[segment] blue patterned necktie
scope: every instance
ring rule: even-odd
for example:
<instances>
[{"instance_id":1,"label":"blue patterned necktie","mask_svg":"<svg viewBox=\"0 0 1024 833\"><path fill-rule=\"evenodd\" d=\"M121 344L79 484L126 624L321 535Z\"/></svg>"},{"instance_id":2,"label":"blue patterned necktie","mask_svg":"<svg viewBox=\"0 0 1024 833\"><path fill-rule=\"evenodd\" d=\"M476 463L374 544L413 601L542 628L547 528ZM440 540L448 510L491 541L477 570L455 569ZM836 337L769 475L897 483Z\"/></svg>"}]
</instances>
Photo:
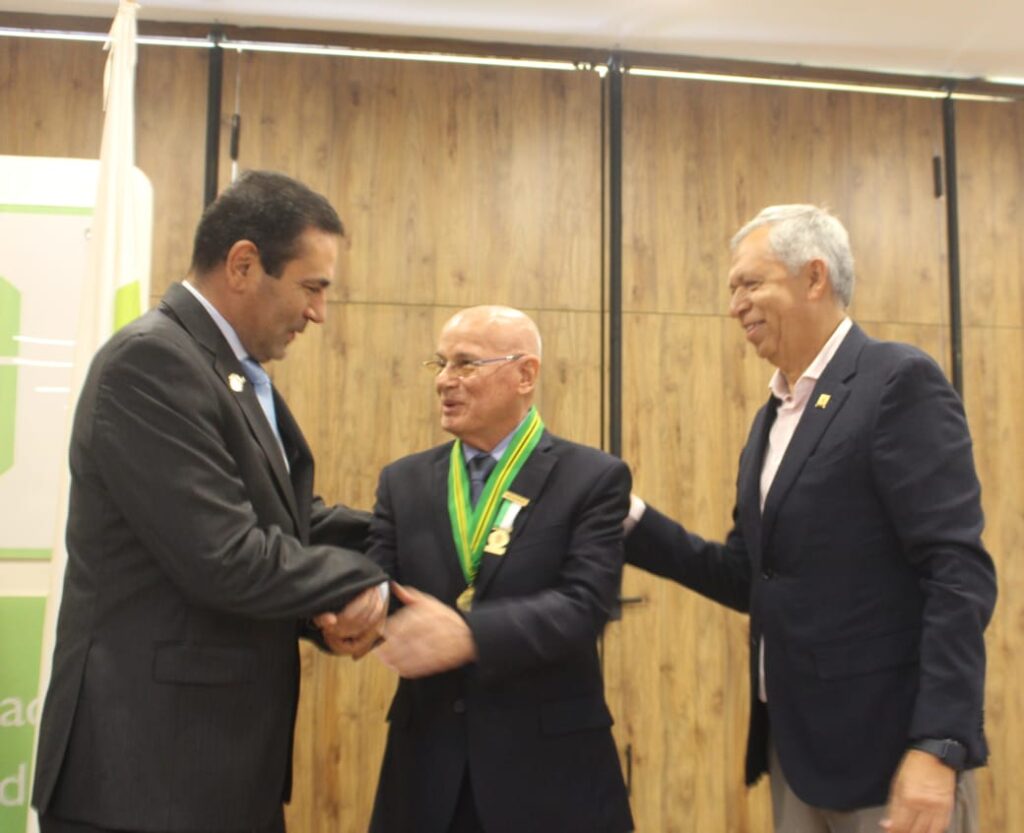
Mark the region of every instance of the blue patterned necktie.
<instances>
[{"instance_id":1,"label":"blue patterned necktie","mask_svg":"<svg viewBox=\"0 0 1024 833\"><path fill-rule=\"evenodd\" d=\"M498 463L491 454L481 453L469 459L467 465L470 481L471 502L475 506L484 488L488 477Z\"/></svg>"},{"instance_id":2,"label":"blue patterned necktie","mask_svg":"<svg viewBox=\"0 0 1024 833\"><path fill-rule=\"evenodd\" d=\"M276 438L287 466L287 459L278 426L271 382L269 376L259 363L249 356L241 362L245 374L252 385L260 405Z\"/></svg>"}]
</instances>

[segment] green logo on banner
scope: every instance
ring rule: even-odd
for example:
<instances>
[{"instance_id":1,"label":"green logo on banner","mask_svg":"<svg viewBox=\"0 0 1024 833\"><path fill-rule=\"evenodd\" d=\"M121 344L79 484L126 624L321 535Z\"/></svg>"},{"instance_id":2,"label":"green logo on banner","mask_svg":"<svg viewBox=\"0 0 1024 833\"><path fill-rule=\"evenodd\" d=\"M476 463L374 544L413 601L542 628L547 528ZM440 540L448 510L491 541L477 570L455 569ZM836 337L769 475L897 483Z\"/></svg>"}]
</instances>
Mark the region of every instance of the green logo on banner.
<instances>
[{"instance_id":1,"label":"green logo on banner","mask_svg":"<svg viewBox=\"0 0 1024 833\"><path fill-rule=\"evenodd\" d=\"M45 599L32 597L0 597L0 830L14 833L26 830L31 788L31 756L40 710L38 696L39 674Z\"/></svg>"},{"instance_id":2,"label":"green logo on banner","mask_svg":"<svg viewBox=\"0 0 1024 833\"><path fill-rule=\"evenodd\" d=\"M115 331L137 318L141 313L140 283L137 281L120 286L116 291L115 298L114 327Z\"/></svg>"},{"instance_id":3,"label":"green logo on banner","mask_svg":"<svg viewBox=\"0 0 1024 833\"><path fill-rule=\"evenodd\" d=\"M17 367L13 364L0 364L0 475L12 467L14 459L14 444L17 384ZM12 358L18 355L18 343L15 338L19 331L20 321L21 293L12 284L0 275L0 358Z\"/></svg>"}]
</instances>

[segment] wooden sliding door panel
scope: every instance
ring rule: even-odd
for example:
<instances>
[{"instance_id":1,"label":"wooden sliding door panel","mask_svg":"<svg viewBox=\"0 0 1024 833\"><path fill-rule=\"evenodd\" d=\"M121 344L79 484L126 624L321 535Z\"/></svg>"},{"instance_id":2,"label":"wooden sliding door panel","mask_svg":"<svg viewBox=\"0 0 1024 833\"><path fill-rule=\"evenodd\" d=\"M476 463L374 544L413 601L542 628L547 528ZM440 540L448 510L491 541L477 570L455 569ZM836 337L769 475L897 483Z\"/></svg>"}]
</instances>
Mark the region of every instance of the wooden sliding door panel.
<instances>
[{"instance_id":1,"label":"wooden sliding door panel","mask_svg":"<svg viewBox=\"0 0 1024 833\"><path fill-rule=\"evenodd\" d=\"M1024 422L1021 417L1021 392L1024 388L1024 328L969 328L965 330L964 361L967 390L966 405L973 436L986 520L985 542L996 563L1000 596L986 639L989 651L986 692L986 727L991 753L990 766L980 773L980 787L984 796L982 829L1015 830L1024 827L1024 804L1013 775L1021 761L1020 740L1024 733L1024 668L1019 660L1023 640L1020 623L1024 620L1024 573L1019 556L1020 543L1024 538L1024 514L1021 510L1021 496L1024 486L1020 463L1024 458Z\"/></svg>"},{"instance_id":2,"label":"wooden sliding door panel","mask_svg":"<svg viewBox=\"0 0 1024 833\"><path fill-rule=\"evenodd\" d=\"M852 313L867 319L931 323L947 322L944 203L934 195L932 159L942 151L941 107L937 102L888 96L630 77L624 92L624 296L627 310L723 315L727 309L728 240L740 226L768 204L809 202L830 207L849 228L857 264L858 281Z\"/></svg>"},{"instance_id":3,"label":"wooden sliding door panel","mask_svg":"<svg viewBox=\"0 0 1024 833\"><path fill-rule=\"evenodd\" d=\"M609 627L605 639L605 673L620 748L629 752L637 830L769 831L764 790L746 791L742 779L748 704L746 618L647 573L628 568L622 595L643 601L625 606L622 620ZM633 466L637 491L654 506L684 521L692 532L720 540L728 530L734 501L737 460L753 413L767 400L767 375L760 362L743 357L741 331L734 321L714 316L630 313L624 317L624 457Z\"/></svg>"},{"instance_id":4,"label":"wooden sliding door panel","mask_svg":"<svg viewBox=\"0 0 1024 833\"><path fill-rule=\"evenodd\" d=\"M0 88L4 93L0 100L0 154L82 158L98 158L103 124L103 74L106 56L101 44L14 38L0 38Z\"/></svg>"},{"instance_id":5,"label":"wooden sliding door panel","mask_svg":"<svg viewBox=\"0 0 1024 833\"><path fill-rule=\"evenodd\" d=\"M490 302L497 296L520 308L601 309L600 82L595 73L285 55L243 54L241 61L242 167L276 167L303 179L331 196L348 228L351 244L342 256L344 300L460 306ZM226 63L225 108L232 106L237 57Z\"/></svg>"},{"instance_id":6,"label":"wooden sliding door panel","mask_svg":"<svg viewBox=\"0 0 1024 833\"><path fill-rule=\"evenodd\" d=\"M1022 220L1024 209L1024 103L982 103L957 101L956 106L960 218L960 240L964 318L966 324L979 327L1002 326L1024 327L1024 234Z\"/></svg>"},{"instance_id":7,"label":"wooden sliding door panel","mask_svg":"<svg viewBox=\"0 0 1024 833\"><path fill-rule=\"evenodd\" d=\"M859 276L852 312L870 334L918 343L948 369L948 302L943 201L934 195L931 160L942 148L941 107L934 102L878 95L630 77L624 90L624 319L623 454L634 470L637 492L697 533L721 541L731 522L738 457L756 410L766 401L771 368L748 349L738 324L727 316L728 239L742 224L768 203L809 202L831 206L850 231ZM623 593L646 600L627 607L606 638L606 673L621 747L630 751L638 830L763 831L771 828L765 788L748 792L743 785L743 761L748 714L747 620L641 572L629 570Z\"/></svg>"},{"instance_id":8,"label":"wooden sliding door panel","mask_svg":"<svg viewBox=\"0 0 1024 833\"><path fill-rule=\"evenodd\" d=\"M208 80L208 56L205 50L150 46L139 46L136 84L136 164L151 180L154 193L151 295L156 302L171 284L184 278L189 270L195 229L202 214L205 170L206 100Z\"/></svg>"},{"instance_id":9,"label":"wooden sliding door panel","mask_svg":"<svg viewBox=\"0 0 1024 833\"><path fill-rule=\"evenodd\" d=\"M978 775L982 801L982 830L1008 830L1024 829L1024 799L1012 774L1019 769L1024 728L1024 672L1018 658L1024 645L1024 577L1017 552L1024 537L1024 515L1020 509L1024 483L1021 465L1024 454L1024 290L1020 287L1024 268L1024 227L1020 218L1024 188L1024 103L988 103L956 102L959 185L962 288L965 324L963 342L965 405L972 431L986 519L985 542L995 561L1000 594L987 638L989 653L986 693L986 727L991 750L990 766Z\"/></svg>"}]
</instances>

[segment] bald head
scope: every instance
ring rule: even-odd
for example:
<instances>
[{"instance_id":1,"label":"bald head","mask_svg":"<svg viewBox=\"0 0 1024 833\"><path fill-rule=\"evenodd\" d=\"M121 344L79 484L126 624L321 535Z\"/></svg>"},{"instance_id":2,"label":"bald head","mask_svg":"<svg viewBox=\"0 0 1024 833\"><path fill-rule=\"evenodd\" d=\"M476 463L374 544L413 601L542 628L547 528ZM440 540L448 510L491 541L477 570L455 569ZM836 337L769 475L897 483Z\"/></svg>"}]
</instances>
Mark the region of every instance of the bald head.
<instances>
[{"instance_id":1,"label":"bald head","mask_svg":"<svg viewBox=\"0 0 1024 833\"><path fill-rule=\"evenodd\" d=\"M532 404L540 367L541 338L534 322L521 311L504 306L478 306L462 310L450 318L443 327L438 340L437 357L445 365L436 382L441 408L441 427L475 448L489 451L514 429L525 416Z\"/></svg>"},{"instance_id":2,"label":"bald head","mask_svg":"<svg viewBox=\"0 0 1024 833\"><path fill-rule=\"evenodd\" d=\"M494 305L481 305L461 310L449 319L442 329L442 338L448 330L458 330L476 333L485 338L503 354L524 353L540 357L541 353L541 338L538 328L531 318L521 311L510 307Z\"/></svg>"}]
</instances>

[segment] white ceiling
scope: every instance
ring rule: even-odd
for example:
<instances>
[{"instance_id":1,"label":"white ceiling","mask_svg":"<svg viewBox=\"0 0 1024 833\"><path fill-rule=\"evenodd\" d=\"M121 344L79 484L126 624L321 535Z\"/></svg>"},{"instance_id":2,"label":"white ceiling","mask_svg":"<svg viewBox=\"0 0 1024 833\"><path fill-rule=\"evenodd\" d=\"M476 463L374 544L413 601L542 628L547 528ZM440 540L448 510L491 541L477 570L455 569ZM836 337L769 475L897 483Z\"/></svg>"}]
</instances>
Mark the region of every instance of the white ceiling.
<instances>
[{"instance_id":1,"label":"white ceiling","mask_svg":"<svg viewBox=\"0 0 1024 833\"><path fill-rule=\"evenodd\" d=\"M1017 0L768 0L141 0L139 20L182 21L388 34L666 53L959 77L1014 77L1024 82L1024 2ZM0 10L113 18L118 3L112 0L0 0Z\"/></svg>"}]
</instances>

